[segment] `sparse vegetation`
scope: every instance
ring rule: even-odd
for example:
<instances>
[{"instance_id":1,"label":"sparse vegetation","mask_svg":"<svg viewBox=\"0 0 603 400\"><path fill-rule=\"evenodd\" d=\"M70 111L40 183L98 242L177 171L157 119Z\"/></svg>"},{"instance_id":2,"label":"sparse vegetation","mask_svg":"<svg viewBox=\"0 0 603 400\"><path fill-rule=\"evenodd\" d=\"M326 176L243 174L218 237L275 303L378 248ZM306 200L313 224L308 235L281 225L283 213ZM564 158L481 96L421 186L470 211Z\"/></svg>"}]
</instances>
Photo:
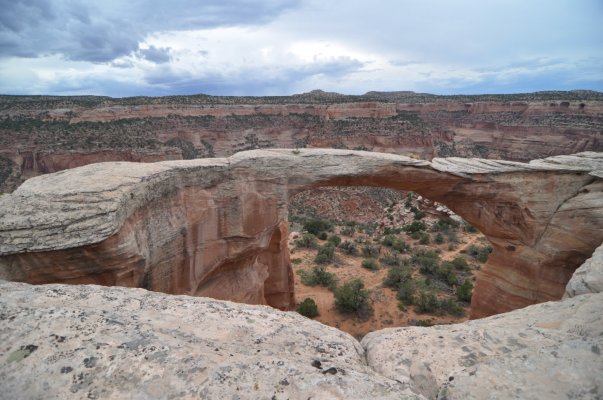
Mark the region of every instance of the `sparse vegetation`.
<instances>
[{"instance_id":1,"label":"sparse vegetation","mask_svg":"<svg viewBox=\"0 0 603 400\"><path fill-rule=\"evenodd\" d=\"M308 318L313 318L319 315L318 310L318 308L314 300L310 298L306 298L297 306L296 311L300 314Z\"/></svg>"},{"instance_id":2,"label":"sparse vegetation","mask_svg":"<svg viewBox=\"0 0 603 400\"><path fill-rule=\"evenodd\" d=\"M470 303L472 295L473 285L471 281L467 279L457 288L457 299L460 301Z\"/></svg>"},{"instance_id":3,"label":"sparse vegetation","mask_svg":"<svg viewBox=\"0 0 603 400\"><path fill-rule=\"evenodd\" d=\"M315 265L309 273L304 270L300 270L299 273L302 283L307 286L315 286L317 285L325 287L332 290L336 287L337 282L334 274L327 271L325 265Z\"/></svg>"},{"instance_id":4,"label":"sparse vegetation","mask_svg":"<svg viewBox=\"0 0 603 400\"><path fill-rule=\"evenodd\" d=\"M379 265L376 259L372 258L366 258L368 259L364 259L361 264L363 268L364 268L375 271L379 269Z\"/></svg>"},{"instance_id":5,"label":"sparse vegetation","mask_svg":"<svg viewBox=\"0 0 603 400\"><path fill-rule=\"evenodd\" d=\"M367 317L372 311L369 302L368 303L370 292L364 288L364 283L359 279L352 279L334 290L335 298L335 306L338 311L342 313L353 313L361 317Z\"/></svg>"}]
</instances>

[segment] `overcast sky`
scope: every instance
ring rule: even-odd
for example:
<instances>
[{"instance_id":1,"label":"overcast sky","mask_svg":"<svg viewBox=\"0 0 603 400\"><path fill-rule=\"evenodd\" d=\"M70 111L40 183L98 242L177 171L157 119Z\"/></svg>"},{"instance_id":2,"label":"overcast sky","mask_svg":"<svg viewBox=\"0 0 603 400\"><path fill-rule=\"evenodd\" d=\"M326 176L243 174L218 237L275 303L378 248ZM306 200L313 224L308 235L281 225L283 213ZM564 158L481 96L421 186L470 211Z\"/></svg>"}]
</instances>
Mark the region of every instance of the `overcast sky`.
<instances>
[{"instance_id":1,"label":"overcast sky","mask_svg":"<svg viewBox=\"0 0 603 400\"><path fill-rule=\"evenodd\" d=\"M409 90L439 94L510 93L549 90L589 89L603 91L603 0L105 0L101 1L67 0L0 0L0 94L89 94L114 96L195 94L234 95L286 95L318 89L349 94L360 94L373 90L388 91Z\"/></svg>"}]
</instances>

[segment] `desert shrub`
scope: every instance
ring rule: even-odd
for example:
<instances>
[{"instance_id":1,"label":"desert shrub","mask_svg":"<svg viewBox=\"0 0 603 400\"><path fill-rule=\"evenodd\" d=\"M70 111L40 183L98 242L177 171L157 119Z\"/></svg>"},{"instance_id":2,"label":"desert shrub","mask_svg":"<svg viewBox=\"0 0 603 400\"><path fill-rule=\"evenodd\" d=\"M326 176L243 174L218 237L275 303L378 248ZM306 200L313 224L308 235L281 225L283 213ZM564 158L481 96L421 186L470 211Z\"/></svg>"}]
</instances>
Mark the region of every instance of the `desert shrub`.
<instances>
[{"instance_id":1,"label":"desert shrub","mask_svg":"<svg viewBox=\"0 0 603 400\"><path fill-rule=\"evenodd\" d=\"M411 234L415 232L424 231L426 228L424 223L419 221L414 221L410 224L404 225L402 229L407 233Z\"/></svg>"},{"instance_id":2,"label":"desert shrub","mask_svg":"<svg viewBox=\"0 0 603 400\"><path fill-rule=\"evenodd\" d=\"M439 313L443 313L448 314L454 316L460 317L464 315L464 309L456 302L452 299L445 299L440 301L439 302Z\"/></svg>"},{"instance_id":3,"label":"desert shrub","mask_svg":"<svg viewBox=\"0 0 603 400\"><path fill-rule=\"evenodd\" d=\"M306 220L303 226L304 230L314 235L318 236L322 232L332 229L332 224L328 221L323 219L317 218L313 218Z\"/></svg>"},{"instance_id":4,"label":"desert shrub","mask_svg":"<svg viewBox=\"0 0 603 400\"><path fill-rule=\"evenodd\" d=\"M394 228L386 227L384 230L384 235L393 235L398 234L402 232L402 228Z\"/></svg>"},{"instance_id":5,"label":"desert shrub","mask_svg":"<svg viewBox=\"0 0 603 400\"><path fill-rule=\"evenodd\" d=\"M297 306L296 311L300 314L308 318L313 318L319 315L318 310L318 308L314 300L310 298L306 298Z\"/></svg>"},{"instance_id":6,"label":"desert shrub","mask_svg":"<svg viewBox=\"0 0 603 400\"><path fill-rule=\"evenodd\" d=\"M488 260L490 254L493 250L493 248L489 245L484 245L480 250L476 258L479 262L484 263Z\"/></svg>"},{"instance_id":7,"label":"desert shrub","mask_svg":"<svg viewBox=\"0 0 603 400\"><path fill-rule=\"evenodd\" d=\"M326 232L322 231L324 232L319 232L317 236L319 238L317 239L323 240L327 240L328 236Z\"/></svg>"},{"instance_id":8,"label":"desert shrub","mask_svg":"<svg viewBox=\"0 0 603 400\"><path fill-rule=\"evenodd\" d=\"M406 260L402 259L397 251L390 251L392 252L388 252L382 256L379 260L382 264L392 267L401 266L405 264Z\"/></svg>"},{"instance_id":9,"label":"desert shrub","mask_svg":"<svg viewBox=\"0 0 603 400\"><path fill-rule=\"evenodd\" d=\"M355 232L355 230L354 226L345 226L340 230L341 235L349 237L353 236Z\"/></svg>"},{"instance_id":10,"label":"desert shrub","mask_svg":"<svg viewBox=\"0 0 603 400\"><path fill-rule=\"evenodd\" d=\"M434 313L438 311L440 305L438 300L436 296L433 292L424 291L420 291L418 296L417 296L415 305L416 307L415 309L417 313Z\"/></svg>"},{"instance_id":11,"label":"desert shrub","mask_svg":"<svg viewBox=\"0 0 603 400\"><path fill-rule=\"evenodd\" d=\"M463 271L467 271L470 269L469 266L468 262L464 258L459 256L455 258L450 262L455 269Z\"/></svg>"},{"instance_id":12,"label":"desert shrub","mask_svg":"<svg viewBox=\"0 0 603 400\"><path fill-rule=\"evenodd\" d=\"M433 275L436 269L439 265L439 255L435 251L431 250L418 250L414 252L411 258L411 263L420 267L420 271L425 274L429 274Z\"/></svg>"},{"instance_id":13,"label":"desert shrub","mask_svg":"<svg viewBox=\"0 0 603 400\"><path fill-rule=\"evenodd\" d=\"M410 233L410 237L415 240L420 240L421 236L422 238L422 233L421 231L418 231Z\"/></svg>"},{"instance_id":14,"label":"desert shrub","mask_svg":"<svg viewBox=\"0 0 603 400\"><path fill-rule=\"evenodd\" d=\"M474 233L478 232L477 229L470 224L469 223L465 223L463 228L465 232L472 233Z\"/></svg>"},{"instance_id":15,"label":"desert shrub","mask_svg":"<svg viewBox=\"0 0 603 400\"><path fill-rule=\"evenodd\" d=\"M327 271L325 266L321 265L315 265L310 272L304 271L305 270L299 271L302 283L307 286L314 286L319 285L333 290L336 285L336 278L334 274Z\"/></svg>"},{"instance_id":16,"label":"desert shrub","mask_svg":"<svg viewBox=\"0 0 603 400\"><path fill-rule=\"evenodd\" d=\"M299 238L295 240L295 244L300 247L309 248L315 248L317 245L317 243L315 235L308 233L303 233Z\"/></svg>"},{"instance_id":17,"label":"desert shrub","mask_svg":"<svg viewBox=\"0 0 603 400\"><path fill-rule=\"evenodd\" d=\"M366 258L368 259L364 259L361 264L363 268L369 269L374 271L379 269L379 265L376 259L372 258Z\"/></svg>"},{"instance_id":18,"label":"desert shrub","mask_svg":"<svg viewBox=\"0 0 603 400\"><path fill-rule=\"evenodd\" d=\"M444 239L443 235L439 232L438 232L435 237L434 242L437 244L443 244L445 240Z\"/></svg>"},{"instance_id":19,"label":"desert shrub","mask_svg":"<svg viewBox=\"0 0 603 400\"><path fill-rule=\"evenodd\" d=\"M348 241L343 241L339 246L345 254L352 255L356 255L358 252L357 248L355 243Z\"/></svg>"},{"instance_id":20,"label":"desert shrub","mask_svg":"<svg viewBox=\"0 0 603 400\"><path fill-rule=\"evenodd\" d=\"M375 258L379 256L380 250L380 246L376 245L365 244L362 248L362 252L363 256L367 257L371 257Z\"/></svg>"},{"instance_id":21,"label":"desert shrub","mask_svg":"<svg viewBox=\"0 0 603 400\"><path fill-rule=\"evenodd\" d=\"M301 264L302 260L303 259L297 258L292 258L291 261L291 263L296 265Z\"/></svg>"},{"instance_id":22,"label":"desert shrub","mask_svg":"<svg viewBox=\"0 0 603 400\"><path fill-rule=\"evenodd\" d=\"M424 232L423 232L420 237L420 239L419 243L422 245L426 245L430 243L430 237L428 233Z\"/></svg>"},{"instance_id":23,"label":"desert shrub","mask_svg":"<svg viewBox=\"0 0 603 400\"><path fill-rule=\"evenodd\" d=\"M411 271L407 268L399 267L395 267L388 270L388 273L386 277L383 282L384 286L394 289L398 289L404 282L408 281L411 277Z\"/></svg>"},{"instance_id":24,"label":"desert shrub","mask_svg":"<svg viewBox=\"0 0 603 400\"><path fill-rule=\"evenodd\" d=\"M465 280L457 289L457 293L456 293L458 301L468 302L468 304L471 300L472 295L473 285L470 280Z\"/></svg>"},{"instance_id":25,"label":"desert shrub","mask_svg":"<svg viewBox=\"0 0 603 400\"><path fill-rule=\"evenodd\" d=\"M384 246L392 247L394 243L397 239L395 235L391 234L386 234L383 238L381 242Z\"/></svg>"},{"instance_id":26,"label":"desert shrub","mask_svg":"<svg viewBox=\"0 0 603 400\"><path fill-rule=\"evenodd\" d=\"M335 306L338 311L344 313L355 313L360 316L370 314L371 310L368 300L369 298L370 292L364 288L364 283L359 279L352 279L334 290L335 300Z\"/></svg>"},{"instance_id":27,"label":"desert shrub","mask_svg":"<svg viewBox=\"0 0 603 400\"><path fill-rule=\"evenodd\" d=\"M409 278L401 283L398 287L397 295L397 299L404 305L410 305L414 304L415 300L415 296L416 286L413 280Z\"/></svg>"},{"instance_id":28,"label":"desert shrub","mask_svg":"<svg viewBox=\"0 0 603 400\"><path fill-rule=\"evenodd\" d=\"M333 235L328 238L328 242L333 244L334 246L338 246L342 241L341 237L340 237L336 235Z\"/></svg>"},{"instance_id":29,"label":"desert shrub","mask_svg":"<svg viewBox=\"0 0 603 400\"><path fill-rule=\"evenodd\" d=\"M391 247L395 250L402 253L403 252L407 252L410 250L410 246L404 241L400 239L396 239Z\"/></svg>"},{"instance_id":30,"label":"desert shrub","mask_svg":"<svg viewBox=\"0 0 603 400\"><path fill-rule=\"evenodd\" d=\"M326 243L326 244L320 247L314 261L318 264L326 264L332 261L334 256L335 246L331 243Z\"/></svg>"},{"instance_id":31,"label":"desert shrub","mask_svg":"<svg viewBox=\"0 0 603 400\"><path fill-rule=\"evenodd\" d=\"M486 245L482 247L479 247L475 245L470 245L465 249L466 253L470 255L480 262L484 263L485 262L486 262L489 256L493 249L490 245Z\"/></svg>"},{"instance_id":32,"label":"desert shrub","mask_svg":"<svg viewBox=\"0 0 603 400\"><path fill-rule=\"evenodd\" d=\"M424 320L416 320L414 323L415 326L422 327L430 327L434 325L433 321L430 319L426 319Z\"/></svg>"},{"instance_id":33,"label":"desert shrub","mask_svg":"<svg viewBox=\"0 0 603 400\"><path fill-rule=\"evenodd\" d=\"M458 284L458 279L454 271L454 266L450 263L442 263L442 265L436 268L434 272L435 277L441 281L449 285L454 285Z\"/></svg>"},{"instance_id":34,"label":"desert shrub","mask_svg":"<svg viewBox=\"0 0 603 400\"><path fill-rule=\"evenodd\" d=\"M458 238L458 237L455 231L450 231L452 232L448 233L448 241L454 243L459 243Z\"/></svg>"}]
</instances>

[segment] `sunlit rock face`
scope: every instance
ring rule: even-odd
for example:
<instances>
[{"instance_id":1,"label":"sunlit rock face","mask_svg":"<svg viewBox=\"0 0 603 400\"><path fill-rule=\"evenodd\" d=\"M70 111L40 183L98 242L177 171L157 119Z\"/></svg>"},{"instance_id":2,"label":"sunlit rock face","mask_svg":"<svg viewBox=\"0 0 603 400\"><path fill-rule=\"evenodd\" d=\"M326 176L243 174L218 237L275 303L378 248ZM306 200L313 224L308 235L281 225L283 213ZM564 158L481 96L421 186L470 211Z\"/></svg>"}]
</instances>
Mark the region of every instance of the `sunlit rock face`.
<instances>
[{"instance_id":1,"label":"sunlit rock face","mask_svg":"<svg viewBox=\"0 0 603 400\"><path fill-rule=\"evenodd\" d=\"M374 186L413 191L444 204L482 231L493 245L494 251L478 277L472 301L472 317L482 317L561 297L572 273L603 240L602 154L588 153L532 161L528 164L504 161L451 158L425 161L389 154L340 150L279 149L242 152L229 158L149 163L100 163L31 179L12 194L0 197L0 278L33 283L89 283L137 287L168 293L197 295L289 309L294 303L293 281L287 245L287 203L292 194L318 186Z\"/></svg>"}]
</instances>

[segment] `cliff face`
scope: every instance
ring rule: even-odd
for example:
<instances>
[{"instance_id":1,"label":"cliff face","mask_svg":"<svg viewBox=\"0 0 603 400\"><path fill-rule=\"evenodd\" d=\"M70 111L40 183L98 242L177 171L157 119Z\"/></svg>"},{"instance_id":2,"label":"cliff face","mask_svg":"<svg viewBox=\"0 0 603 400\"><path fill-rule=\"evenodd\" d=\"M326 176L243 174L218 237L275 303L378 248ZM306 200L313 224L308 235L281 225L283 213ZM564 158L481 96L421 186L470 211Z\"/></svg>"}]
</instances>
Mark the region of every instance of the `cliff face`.
<instances>
[{"instance_id":1,"label":"cliff face","mask_svg":"<svg viewBox=\"0 0 603 400\"><path fill-rule=\"evenodd\" d=\"M107 399L133 397L138 398L349 399L511 399L595 399L603 397L603 321L600 317L603 295L596 289L602 287L603 247L599 249L568 284L569 299L532 306L481 320L428 328L415 327L387 329L371 333L359 343L349 335L294 313L285 313L268 307L254 306L188 296L172 296L135 289L86 285L32 285L0 281L0 392L7 398Z\"/></svg>"},{"instance_id":2,"label":"cliff face","mask_svg":"<svg viewBox=\"0 0 603 400\"><path fill-rule=\"evenodd\" d=\"M231 155L239 151L261 148L286 148L323 147L361 149L399 154L425 159L449 156L492 158L525 161L554 155L603 150L603 96L590 92L560 92L531 96L527 95L448 97L408 94L321 97L299 96L272 98L226 98L203 96L146 99L0 97L0 190L11 191L25 178L99 161L155 161Z\"/></svg>"},{"instance_id":3,"label":"cliff face","mask_svg":"<svg viewBox=\"0 0 603 400\"><path fill-rule=\"evenodd\" d=\"M0 278L36 283L66 282L141 287L168 293L208 296L286 309L293 305L293 282L287 245L287 206L290 195L320 186L374 186L413 191L444 204L482 231L495 249L478 278L472 302L472 317L481 317L561 297L572 273L603 240L602 154L586 153L523 163L452 158L423 161L397 155L341 150L281 150L244 151L226 159L208 159L152 163L110 163L96 164L30 179L12 194L0 197Z\"/></svg>"}]
</instances>

